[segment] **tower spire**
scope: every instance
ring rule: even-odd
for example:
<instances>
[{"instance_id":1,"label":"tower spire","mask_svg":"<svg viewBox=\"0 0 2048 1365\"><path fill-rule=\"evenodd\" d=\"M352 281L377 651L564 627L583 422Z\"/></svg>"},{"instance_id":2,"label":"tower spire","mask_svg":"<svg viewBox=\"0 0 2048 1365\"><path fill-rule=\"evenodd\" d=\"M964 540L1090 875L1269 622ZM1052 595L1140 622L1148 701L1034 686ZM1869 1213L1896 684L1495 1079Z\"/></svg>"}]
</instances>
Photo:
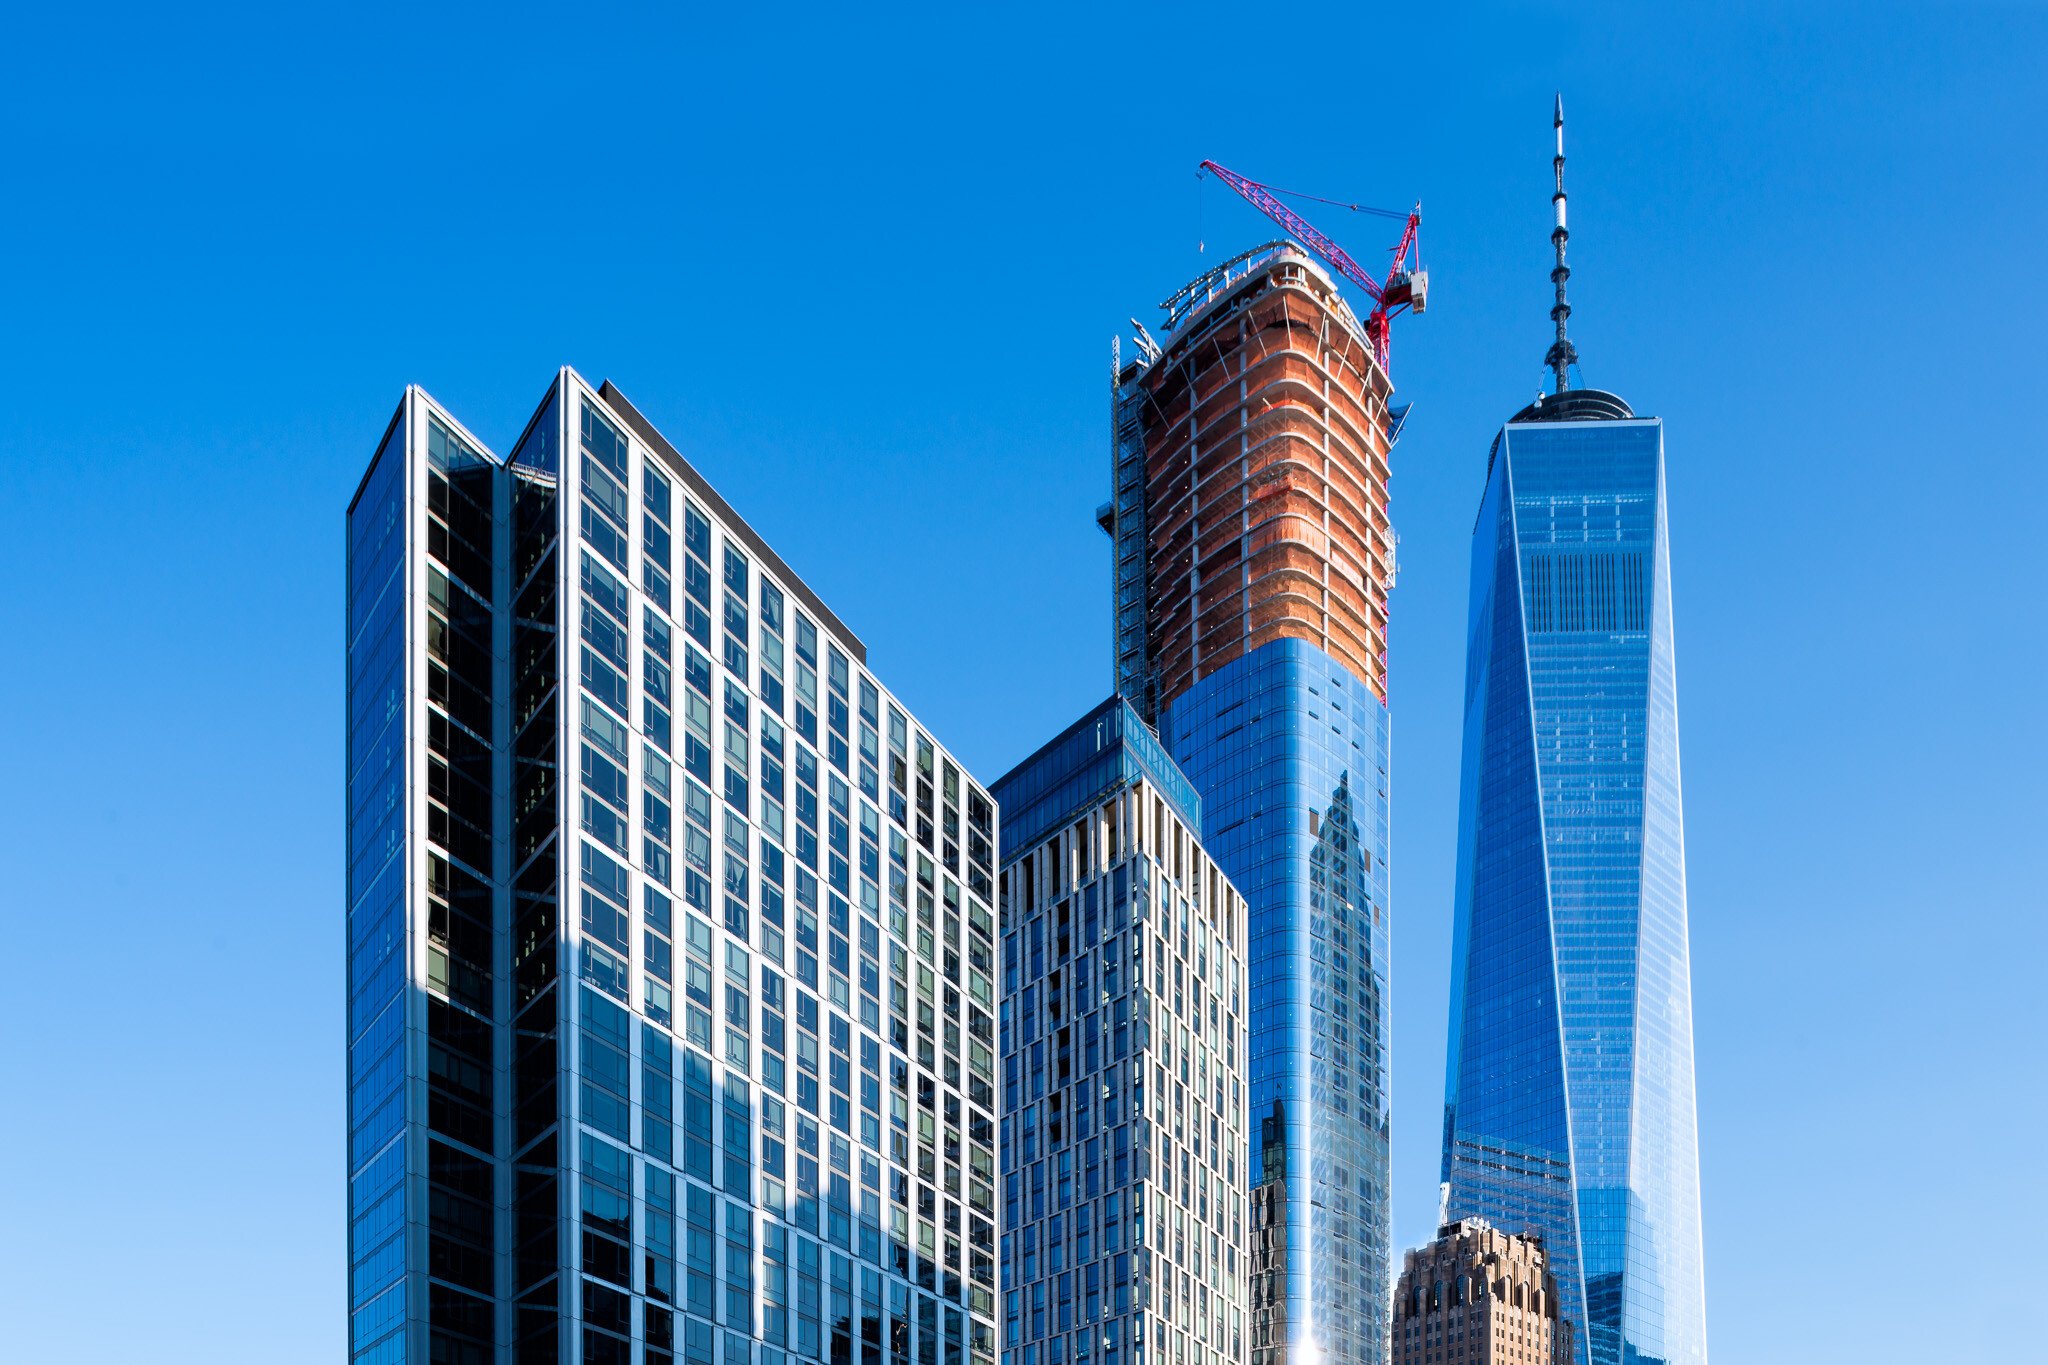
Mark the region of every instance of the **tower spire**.
<instances>
[{"instance_id":1,"label":"tower spire","mask_svg":"<svg viewBox=\"0 0 2048 1365\"><path fill-rule=\"evenodd\" d=\"M1554 393L1562 393L1570 387L1568 372L1570 366L1577 362L1577 351L1567 336L1567 323L1571 310L1566 298L1566 285L1571 272L1566 262L1566 246L1568 239L1566 196L1564 184L1564 118L1560 91L1556 98L1554 117L1555 147L1554 165L1555 189L1553 196L1555 225L1551 234L1556 260L1551 276L1555 289L1555 301L1550 314L1555 324L1556 336L1545 357L1545 364L1554 372Z\"/></svg>"}]
</instances>

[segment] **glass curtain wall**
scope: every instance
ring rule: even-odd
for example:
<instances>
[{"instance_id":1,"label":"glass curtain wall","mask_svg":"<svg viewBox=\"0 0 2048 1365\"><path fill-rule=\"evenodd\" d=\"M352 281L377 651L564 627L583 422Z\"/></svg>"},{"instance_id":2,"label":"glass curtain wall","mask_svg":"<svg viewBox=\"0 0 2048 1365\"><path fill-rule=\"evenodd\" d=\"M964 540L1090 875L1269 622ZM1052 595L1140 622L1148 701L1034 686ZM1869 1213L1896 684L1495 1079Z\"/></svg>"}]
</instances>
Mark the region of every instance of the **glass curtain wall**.
<instances>
[{"instance_id":1,"label":"glass curtain wall","mask_svg":"<svg viewBox=\"0 0 2048 1365\"><path fill-rule=\"evenodd\" d=\"M1704 1365L1705 1343L1683 846L1661 425L1654 420L1510 423L1496 452L1475 538L1444 1168L1446 1217L1483 1216L1502 1226L1540 1228L1577 1323L1580 1360L1602 1365L1652 1361Z\"/></svg>"},{"instance_id":2,"label":"glass curtain wall","mask_svg":"<svg viewBox=\"0 0 2048 1365\"><path fill-rule=\"evenodd\" d=\"M1196 682L1161 715L1160 736L1202 797L1205 845L1248 907L1250 1148L1255 1226L1251 1258L1254 1365L1278 1361L1289 1344L1313 1344L1326 1360L1377 1360L1385 1350L1390 1287L1383 1277L1391 1249L1389 1113L1384 1032L1388 994L1388 719L1386 709L1350 671L1306 640L1281 639L1244 655Z\"/></svg>"}]
</instances>

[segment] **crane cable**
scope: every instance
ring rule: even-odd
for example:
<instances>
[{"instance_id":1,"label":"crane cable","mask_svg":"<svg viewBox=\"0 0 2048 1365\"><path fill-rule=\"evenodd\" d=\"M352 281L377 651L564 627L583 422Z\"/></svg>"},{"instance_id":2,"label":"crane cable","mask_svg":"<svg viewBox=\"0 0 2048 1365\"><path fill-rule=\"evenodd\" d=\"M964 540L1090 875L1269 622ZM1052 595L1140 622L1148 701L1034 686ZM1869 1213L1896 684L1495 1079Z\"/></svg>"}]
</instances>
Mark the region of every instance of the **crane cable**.
<instances>
[{"instance_id":1,"label":"crane cable","mask_svg":"<svg viewBox=\"0 0 2048 1365\"><path fill-rule=\"evenodd\" d=\"M1398 221L1405 221L1408 215L1404 212L1383 209L1354 202L1342 201L1300 192L1283 189L1273 185L1263 185L1268 192L1277 195L1341 208L1351 212L1360 213ZM1206 172L1197 170L1197 179L1206 178Z\"/></svg>"}]
</instances>

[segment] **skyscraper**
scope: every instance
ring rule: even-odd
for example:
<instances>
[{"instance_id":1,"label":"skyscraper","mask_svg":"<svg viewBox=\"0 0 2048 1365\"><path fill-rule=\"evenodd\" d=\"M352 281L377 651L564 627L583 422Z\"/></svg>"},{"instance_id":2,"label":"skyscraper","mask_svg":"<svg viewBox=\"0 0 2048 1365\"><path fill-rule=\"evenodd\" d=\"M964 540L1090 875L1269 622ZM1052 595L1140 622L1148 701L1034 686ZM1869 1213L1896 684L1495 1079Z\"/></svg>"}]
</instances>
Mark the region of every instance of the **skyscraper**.
<instances>
[{"instance_id":1,"label":"skyscraper","mask_svg":"<svg viewBox=\"0 0 2048 1365\"><path fill-rule=\"evenodd\" d=\"M1251 1365L1380 1361L1386 1349L1390 1245L1387 1047L1388 839L1387 593L1394 575L1394 539L1387 515L1388 456L1401 416L1387 407L1392 386L1359 322L1322 267L1292 242L1274 242L1221 264L1169 298L1164 342L1141 333L1139 358L1117 369L1113 397L1112 500L1098 515L1113 541L1115 684L1157 732L1202 797L1202 843L1246 900L1249 913L1249 1153L1259 1225L1251 1259Z\"/></svg>"},{"instance_id":2,"label":"skyscraper","mask_svg":"<svg viewBox=\"0 0 2048 1365\"><path fill-rule=\"evenodd\" d=\"M1562 115L1558 112L1554 393L1515 414L1495 439L1474 534L1442 1177L1444 1222L1478 1215L1505 1229L1541 1233L1578 1334L1580 1365L1704 1365L1706 1355L1686 901L1662 424L1607 392L1566 386L1576 354L1566 337Z\"/></svg>"},{"instance_id":3,"label":"skyscraper","mask_svg":"<svg viewBox=\"0 0 2048 1365\"><path fill-rule=\"evenodd\" d=\"M1246 922L1242 901L1199 844L1199 797L1128 703L1112 696L992 785L1003 819L1001 893L1004 1208L1001 1263L1006 1365L1241 1365L1245 1338L1244 957Z\"/></svg>"},{"instance_id":4,"label":"skyscraper","mask_svg":"<svg viewBox=\"0 0 2048 1365\"><path fill-rule=\"evenodd\" d=\"M987 796L871 675L861 643L616 390L561 371L506 461L418 389L407 390L347 513L349 1333L357 1365L579 1361L589 1365L789 1365L995 1365L995 809Z\"/></svg>"}]
</instances>

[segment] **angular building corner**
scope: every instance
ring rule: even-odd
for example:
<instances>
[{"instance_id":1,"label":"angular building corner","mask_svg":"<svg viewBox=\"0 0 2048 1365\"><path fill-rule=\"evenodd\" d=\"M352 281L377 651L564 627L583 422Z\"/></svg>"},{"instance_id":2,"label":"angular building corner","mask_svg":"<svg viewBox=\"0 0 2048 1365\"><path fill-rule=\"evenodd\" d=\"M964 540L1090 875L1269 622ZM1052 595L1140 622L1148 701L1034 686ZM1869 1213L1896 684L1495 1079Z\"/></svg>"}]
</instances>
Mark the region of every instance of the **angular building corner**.
<instances>
[{"instance_id":1,"label":"angular building corner","mask_svg":"<svg viewBox=\"0 0 2048 1365\"><path fill-rule=\"evenodd\" d=\"M1476 1218L1541 1239L1571 1322L1578 1365L1707 1365L1689 950L1663 427L1611 393L1569 384L1579 354L1569 335L1564 119L1561 95L1554 106L1553 340L1545 357L1553 390L1511 417L1494 440L1473 536L1439 1222Z\"/></svg>"},{"instance_id":2,"label":"angular building corner","mask_svg":"<svg viewBox=\"0 0 2048 1365\"><path fill-rule=\"evenodd\" d=\"M1388 1064L1388 795L1387 628L1395 539L1388 517L1389 454L1402 420L1385 367L1327 271L1298 246L1280 240L1244 253L1191 282L1167 300L1164 340L1141 334L1138 358L1116 368L1112 406L1112 499L1097 516L1113 541L1113 679L1201 794L1202 844L1247 902L1250 1051L1247 1066L1252 1204L1249 1365L1380 1362L1385 1356L1392 1276Z\"/></svg>"},{"instance_id":3,"label":"angular building corner","mask_svg":"<svg viewBox=\"0 0 2048 1365\"><path fill-rule=\"evenodd\" d=\"M1577 1336L1580 1365L1704 1365L1706 1358L1688 939L1662 425L1606 393L1578 388L1525 408L1497 436L1474 534L1442 1177L1444 1222L1479 1216L1503 1228L1541 1233Z\"/></svg>"},{"instance_id":4,"label":"angular building corner","mask_svg":"<svg viewBox=\"0 0 2048 1365\"><path fill-rule=\"evenodd\" d=\"M408 389L346 518L349 1350L356 1365L416 1362L777 1365L808 1357L853 1365L995 1365L995 805L868 672L863 646L618 391L561 370L508 460L497 457L419 389Z\"/></svg>"},{"instance_id":5,"label":"angular building corner","mask_svg":"<svg viewBox=\"0 0 2048 1365\"><path fill-rule=\"evenodd\" d=\"M1001 1224L1005 1365L1242 1365L1247 1339L1248 1216L1245 1117L1247 915L1243 901L1200 844L1200 797L1126 700L1112 695L990 787L1001 810L1003 1220Z\"/></svg>"}]
</instances>

